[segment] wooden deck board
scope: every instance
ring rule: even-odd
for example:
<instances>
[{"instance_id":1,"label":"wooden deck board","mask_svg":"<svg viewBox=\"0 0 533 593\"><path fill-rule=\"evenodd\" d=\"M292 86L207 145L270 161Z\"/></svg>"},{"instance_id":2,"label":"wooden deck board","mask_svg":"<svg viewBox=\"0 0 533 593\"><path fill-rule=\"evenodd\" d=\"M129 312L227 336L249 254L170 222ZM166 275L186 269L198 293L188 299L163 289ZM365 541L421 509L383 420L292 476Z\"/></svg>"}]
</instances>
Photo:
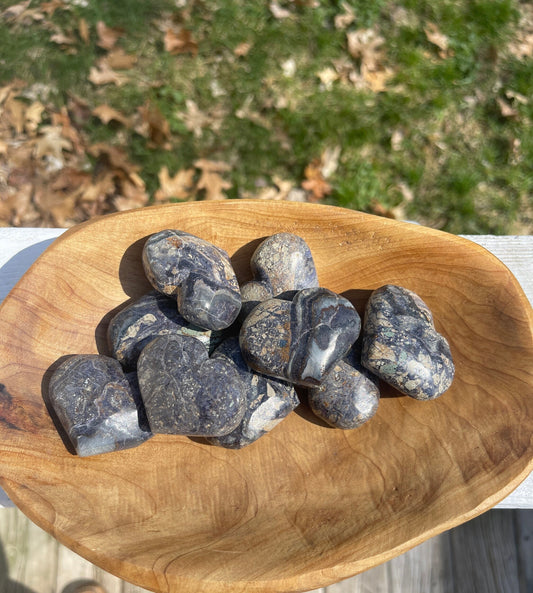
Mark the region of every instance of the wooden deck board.
<instances>
[{"instance_id":1,"label":"wooden deck board","mask_svg":"<svg viewBox=\"0 0 533 593\"><path fill-rule=\"evenodd\" d=\"M366 572L312 593L533 593L533 510L493 510L465 524L429 540L406 553ZM71 593L74 584L89 580L97 581L108 593L142 593L146 590L125 582L101 570L63 546L31 522L16 507L0 510L0 593Z\"/></svg>"}]
</instances>

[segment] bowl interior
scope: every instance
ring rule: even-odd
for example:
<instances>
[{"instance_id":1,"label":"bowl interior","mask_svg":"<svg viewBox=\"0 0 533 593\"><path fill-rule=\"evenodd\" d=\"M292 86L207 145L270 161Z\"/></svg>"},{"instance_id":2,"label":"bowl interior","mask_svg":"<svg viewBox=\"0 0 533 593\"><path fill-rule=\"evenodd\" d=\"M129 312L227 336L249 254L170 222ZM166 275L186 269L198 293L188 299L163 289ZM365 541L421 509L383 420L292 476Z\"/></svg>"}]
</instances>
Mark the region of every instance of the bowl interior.
<instances>
[{"instance_id":1,"label":"bowl interior","mask_svg":"<svg viewBox=\"0 0 533 593\"><path fill-rule=\"evenodd\" d=\"M206 591L297 591L323 586L378 564L420 542L491 507L518 485L532 471L532 311L516 280L502 264L482 248L463 239L417 226L327 206L281 202L231 201L165 205L104 217L68 231L43 254L1 305L0 312L0 361L0 469L1 483L18 506L42 527L100 567L148 589ZM376 417L359 429L346 431L326 427L303 405L266 436L241 451L224 450L187 437L157 436L138 448L84 459L69 453L46 408L47 382L61 357L75 353L107 353L106 330L111 314L150 289L139 257L148 235L166 228L180 228L210 241L229 252L240 282L250 279L249 258L262 238L283 230L303 237L312 249L321 285L348 297L361 312L370 290L391 282L418 292L433 312L437 328L449 341L457 372L450 390L433 402L419 402L385 388Z\"/></svg>"}]
</instances>

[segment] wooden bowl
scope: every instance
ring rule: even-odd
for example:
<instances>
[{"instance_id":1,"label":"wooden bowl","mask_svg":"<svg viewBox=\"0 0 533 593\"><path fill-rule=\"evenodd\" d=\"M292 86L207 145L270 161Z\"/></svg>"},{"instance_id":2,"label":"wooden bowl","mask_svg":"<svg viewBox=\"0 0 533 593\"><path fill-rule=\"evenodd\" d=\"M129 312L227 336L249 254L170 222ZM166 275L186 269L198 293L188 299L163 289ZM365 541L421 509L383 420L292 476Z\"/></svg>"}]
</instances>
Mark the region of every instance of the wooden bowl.
<instances>
[{"instance_id":1,"label":"wooden bowl","mask_svg":"<svg viewBox=\"0 0 533 593\"><path fill-rule=\"evenodd\" d=\"M0 483L23 512L68 547L109 572L150 590L216 593L302 591L333 583L392 558L426 539L484 512L509 494L533 469L533 367L532 310L518 283L506 267L483 248L464 239L408 223L402 223L329 206L261 201L224 201L157 206L104 217L70 229L48 248L11 292L0 308ZM360 429L344 431L323 426L302 405L269 434L244 450L225 450L185 437L159 435L136 449L81 459L68 451L44 405L49 377L61 357L74 353L106 353L105 329L111 314L129 300L149 290L141 265L141 248L147 236L164 228L184 229L228 250L241 282L250 278L249 258L260 239L282 230L297 234L309 242L323 286L345 295L361 308L370 290L390 282L416 291L434 312L437 328L449 339L457 373L451 389L436 401L422 402L387 391L376 416Z\"/></svg>"}]
</instances>

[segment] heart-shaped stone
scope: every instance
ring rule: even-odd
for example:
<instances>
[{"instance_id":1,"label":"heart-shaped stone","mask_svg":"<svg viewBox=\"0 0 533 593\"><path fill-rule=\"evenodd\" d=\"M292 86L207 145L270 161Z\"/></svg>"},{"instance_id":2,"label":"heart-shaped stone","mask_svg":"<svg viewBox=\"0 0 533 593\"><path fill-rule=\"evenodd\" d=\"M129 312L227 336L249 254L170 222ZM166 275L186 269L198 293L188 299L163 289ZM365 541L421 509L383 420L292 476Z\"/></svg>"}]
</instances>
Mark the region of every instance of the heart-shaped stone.
<instances>
[{"instance_id":1,"label":"heart-shaped stone","mask_svg":"<svg viewBox=\"0 0 533 593\"><path fill-rule=\"evenodd\" d=\"M372 292L366 307L363 334L363 343L362 364L377 376L403 393L420 400L431 400L445 392L451 385L454 375L454 366L448 342L435 328L431 311L418 295L402 286L386 285Z\"/></svg>"},{"instance_id":2,"label":"heart-shaped stone","mask_svg":"<svg viewBox=\"0 0 533 593\"><path fill-rule=\"evenodd\" d=\"M240 292L237 280L228 255L225 251L207 241L183 231L170 229L156 233L148 238L143 249L143 265L147 278L156 289L165 295L176 295L178 312L192 324L206 329L219 330L229 327L238 316L241 306Z\"/></svg>"},{"instance_id":3,"label":"heart-shaped stone","mask_svg":"<svg viewBox=\"0 0 533 593\"><path fill-rule=\"evenodd\" d=\"M220 344L212 355L212 360L225 359L231 361L236 367L245 387L246 399L246 411L239 425L233 431L226 435L208 440L214 444L228 448L239 449L252 443L271 430L293 410L299 405L299 399L293 386L287 382L263 375L254 371L248 367L242 356L238 337L230 337Z\"/></svg>"},{"instance_id":4,"label":"heart-shaped stone","mask_svg":"<svg viewBox=\"0 0 533 593\"><path fill-rule=\"evenodd\" d=\"M360 348L354 346L342 360L337 361L323 378L319 385L308 389L308 402L313 412L328 424L337 428L346 429L357 428L372 418L377 411L380 395L378 384L379 380L366 369L362 367L360 360L361 354Z\"/></svg>"},{"instance_id":5,"label":"heart-shaped stone","mask_svg":"<svg viewBox=\"0 0 533 593\"><path fill-rule=\"evenodd\" d=\"M155 338L143 350L138 360L137 369L140 388L150 426L154 433L177 434L193 436L220 436L228 433L235 429L241 421L245 411L245 400L244 387L234 364L227 360L209 360L206 347L194 337L170 334Z\"/></svg>"},{"instance_id":6,"label":"heart-shaped stone","mask_svg":"<svg viewBox=\"0 0 533 593\"><path fill-rule=\"evenodd\" d=\"M117 313L111 320L108 327L108 340L112 356L120 362L125 369L136 369L137 360L143 348L153 339L158 336L173 333L191 336L199 340L211 351L219 344L222 338L220 332L203 329L190 323L178 313L175 300L155 290L144 295Z\"/></svg>"},{"instance_id":7,"label":"heart-shaped stone","mask_svg":"<svg viewBox=\"0 0 533 593\"><path fill-rule=\"evenodd\" d=\"M66 360L54 371L49 384L49 399L56 414L79 456L89 456L137 446L151 437L150 431L145 422L145 417L140 398L134 387L125 375L119 362L112 358L100 355L73 355Z\"/></svg>"},{"instance_id":8,"label":"heart-shaped stone","mask_svg":"<svg viewBox=\"0 0 533 593\"><path fill-rule=\"evenodd\" d=\"M310 288L297 292L292 301L275 298L262 302L256 306L245 320L240 331L240 344L243 356L248 365L258 372L290 381L299 384L312 386L318 384L332 365L346 354L359 335L361 325L359 315L351 303L343 297L325 288Z\"/></svg>"}]
</instances>

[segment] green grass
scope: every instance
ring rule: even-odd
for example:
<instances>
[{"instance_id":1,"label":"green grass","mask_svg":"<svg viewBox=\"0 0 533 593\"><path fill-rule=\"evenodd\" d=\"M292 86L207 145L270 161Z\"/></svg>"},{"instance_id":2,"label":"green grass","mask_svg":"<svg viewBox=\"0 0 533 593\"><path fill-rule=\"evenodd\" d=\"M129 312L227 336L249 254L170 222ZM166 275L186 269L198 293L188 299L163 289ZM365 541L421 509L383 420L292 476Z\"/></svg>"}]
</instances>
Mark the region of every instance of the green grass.
<instances>
[{"instance_id":1,"label":"green grass","mask_svg":"<svg viewBox=\"0 0 533 593\"><path fill-rule=\"evenodd\" d=\"M265 2L254 0L207 0L189 3L180 11L171 0L109 2L105 0L91 0L86 7L72 6L71 10L57 10L50 20L60 29L77 37L78 20L85 19L92 33L88 45L78 39L72 56L50 41L50 31L41 23L21 24L0 22L1 67L0 84L19 77L29 85L38 82L50 86L50 100L61 107L69 93L82 97L93 107L104 102L130 116L147 101L157 106L170 125L172 150L151 147L134 129L121 132L91 117L83 131L91 141L112 142L120 138L152 194L158 187L158 171L165 165L172 174L202 158L225 161L231 165L229 197L248 195L277 175L299 187L306 167L327 148L342 147L338 167L328 180L333 189L326 202L371 212L376 203L390 209L405 200L398 188L407 187L414 198L402 204L407 217L456 233L510 233L520 221L520 209L531 200L533 181L533 98L533 64L508 54L505 49L518 24L519 4L513 0L350 1L320 0L315 7L306 2L280 2L293 13L289 19L275 19ZM394 73L385 91L377 93L340 79L327 88L321 84L318 73L342 60L357 72L358 63L347 51L346 32L335 28L334 17L343 11L343 3L352 7L356 18L347 31L373 27L383 38L384 62ZM105 52L96 43L95 27L98 20L125 31L118 45L139 57L128 84L96 86L87 81L90 69ZM198 43L198 53L173 56L164 51L160 22L181 21ZM193 100L204 113L225 113L217 132L204 128L199 136L187 129L183 115L187 101ZM428 23L434 23L449 40L449 52L444 58L423 32ZM519 115L503 118L496 99L510 101ZM248 54L236 58L234 48L245 42L252 44ZM506 90L530 99L522 103L508 99ZM282 70L288 59L295 63L292 77ZM402 136L401 146L390 146L394 134ZM244 105L252 117L238 117Z\"/></svg>"}]
</instances>

